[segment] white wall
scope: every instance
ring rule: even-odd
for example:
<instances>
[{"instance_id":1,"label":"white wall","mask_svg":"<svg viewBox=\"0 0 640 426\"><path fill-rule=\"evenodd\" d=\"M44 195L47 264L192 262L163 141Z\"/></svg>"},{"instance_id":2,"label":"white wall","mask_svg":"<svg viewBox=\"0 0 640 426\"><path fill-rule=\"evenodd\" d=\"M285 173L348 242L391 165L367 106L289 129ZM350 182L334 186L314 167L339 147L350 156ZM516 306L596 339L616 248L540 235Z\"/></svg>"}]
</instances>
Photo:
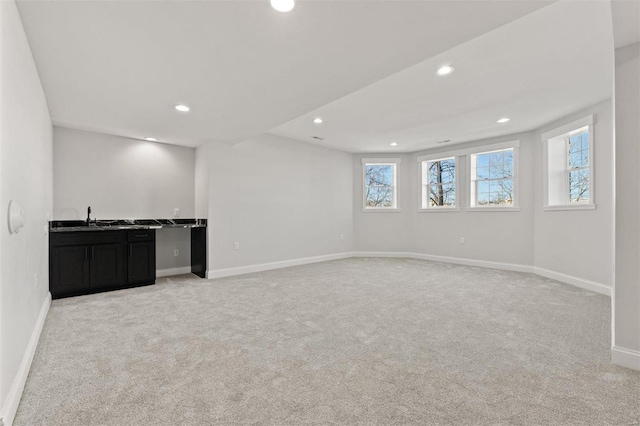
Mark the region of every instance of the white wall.
<instances>
[{"instance_id":1,"label":"white wall","mask_svg":"<svg viewBox=\"0 0 640 426\"><path fill-rule=\"evenodd\" d=\"M448 212L418 212L420 199L420 177L417 157L426 152L397 155L403 159L398 170L399 198L400 213L362 213L362 169L361 158L376 156L372 154L353 154L354 182L354 245L356 252L407 252L430 256L440 256L475 261L493 262L525 266L520 270L530 270L549 275L548 271L555 273L555 278L565 278L574 283L590 285L594 281L599 291L613 285L613 157L611 101L606 101L534 131L435 149L427 152L435 153L514 140L520 140L518 171L520 210L511 212L482 212L464 210L468 203L468 168L465 157L459 158L458 171L460 183L457 194L462 211ZM595 137L595 189L597 210L542 212L542 132L589 114L596 114ZM394 157L391 153L378 156ZM459 243L462 236L466 243Z\"/></svg>"},{"instance_id":2,"label":"white wall","mask_svg":"<svg viewBox=\"0 0 640 426\"><path fill-rule=\"evenodd\" d=\"M348 252L352 251L352 158L349 154L270 135L263 135L232 146L213 143L209 145L209 258L208 267L210 274L216 270ZM234 250L234 242L241 244L239 250Z\"/></svg>"},{"instance_id":3,"label":"white wall","mask_svg":"<svg viewBox=\"0 0 640 426\"><path fill-rule=\"evenodd\" d=\"M616 50L615 108L616 168L616 228L615 253L614 326L614 348L635 352L614 353L614 362L640 369L640 184L640 169L638 165L640 161L640 42Z\"/></svg>"},{"instance_id":4,"label":"white wall","mask_svg":"<svg viewBox=\"0 0 640 426\"><path fill-rule=\"evenodd\" d=\"M189 273L191 270L191 230L187 228L165 228L156 230L156 272L158 277ZM178 256L174 256L176 248L178 251Z\"/></svg>"},{"instance_id":5,"label":"white wall","mask_svg":"<svg viewBox=\"0 0 640 426\"><path fill-rule=\"evenodd\" d=\"M533 260L532 235L532 197L528 187L531 181L531 169L532 133L507 136L431 150L429 152L434 153L486 145L520 139L519 179L520 183L519 200L520 210L511 212L489 212L467 211L468 199L467 166L465 157L458 157L458 168L459 184L457 194L460 211L438 212L420 212L420 172L417 157L425 152L398 155L403 159L398 169L399 201L400 213L362 212L362 169L361 158L374 157L368 154L354 154L354 208L355 250L365 252L410 252L419 254L525 265L531 265ZM460 244L460 237L465 238L465 244ZM384 157L395 157L387 153Z\"/></svg>"},{"instance_id":6,"label":"white wall","mask_svg":"<svg viewBox=\"0 0 640 426\"><path fill-rule=\"evenodd\" d=\"M63 128L55 127L53 138L53 166L54 180L53 199L54 219L86 219L87 206L92 207L92 218L105 219L116 219L173 218L174 209L179 208L181 218L195 218L195 149ZM157 231L157 269L161 275L163 270L190 267L190 234L188 229ZM174 257L174 251L179 248L179 257Z\"/></svg>"},{"instance_id":7,"label":"white wall","mask_svg":"<svg viewBox=\"0 0 640 426\"><path fill-rule=\"evenodd\" d=\"M533 157L534 169L533 189L535 197L534 245L536 267L596 282L611 288L613 281L614 236L613 231L614 209L614 155L612 109L612 102L608 100L590 108L583 110L543 127L535 133ZM594 131L594 190L596 209L576 211L543 211L543 145L541 138L543 133L591 114L595 117Z\"/></svg>"},{"instance_id":8,"label":"white wall","mask_svg":"<svg viewBox=\"0 0 640 426\"><path fill-rule=\"evenodd\" d=\"M353 169L353 209L354 219L353 223L354 245L354 252L401 252L408 251L408 244L409 236L412 231L408 225L412 216L414 202L411 189L412 179L410 167L411 155L407 154L370 154L362 155L354 154L352 159ZM397 204L400 211L388 212L374 211L363 212L363 169L362 158L398 158L402 161L396 166L398 183Z\"/></svg>"},{"instance_id":9,"label":"white wall","mask_svg":"<svg viewBox=\"0 0 640 426\"><path fill-rule=\"evenodd\" d=\"M458 170L460 183L457 194L461 212L446 213L432 212L417 213L419 200L419 173L417 156L413 156L411 161L412 191L414 203L413 212L411 251L427 254L521 265L531 265L533 258L533 248L530 243L533 237L532 223L532 196L530 191L532 170L530 158L532 153L532 135L527 133L479 141L467 144L456 145L455 149L469 148L516 140L520 140L519 159L517 166L518 184L517 193L519 210L506 212L497 211L489 212L465 209L469 204L468 166L466 157L459 158ZM459 242L462 236L465 241L464 245Z\"/></svg>"},{"instance_id":10,"label":"white wall","mask_svg":"<svg viewBox=\"0 0 640 426\"><path fill-rule=\"evenodd\" d=\"M0 1L0 201L2 217L0 232L0 414L6 425L11 424L17 406L40 330L40 326L48 307L48 254L47 217L52 212L52 129L46 101L26 37L14 1ZM26 220L24 227L18 234L9 235L6 216L10 199L17 201L24 209ZM39 277L36 283L35 274Z\"/></svg>"},{"instance_id":11,"label":"white wall","mask_svg":"<svg viewBox=\"0 0 640 426\"><path fill-rule=\"evenodd\" d=\"M195 167L195 214L197 218L207 218L209 209L209 156L208 152L209 148L209 144L203 144L196 148Z\"/></svg>"},{"instance_id":12,"label":"white wall","mask_svg":"<svg viewBox=\"0 0 640 426\"><path fill-rule=\"evenodd\" d=\"M195 215L194 187L195 149L64 128L54 127L54 219L86 219L87 205L92 207L92 216L101 219L128 218L172 218L174 208L180 208L180 217L191 218Z\"/></svg>"}]
</instances>

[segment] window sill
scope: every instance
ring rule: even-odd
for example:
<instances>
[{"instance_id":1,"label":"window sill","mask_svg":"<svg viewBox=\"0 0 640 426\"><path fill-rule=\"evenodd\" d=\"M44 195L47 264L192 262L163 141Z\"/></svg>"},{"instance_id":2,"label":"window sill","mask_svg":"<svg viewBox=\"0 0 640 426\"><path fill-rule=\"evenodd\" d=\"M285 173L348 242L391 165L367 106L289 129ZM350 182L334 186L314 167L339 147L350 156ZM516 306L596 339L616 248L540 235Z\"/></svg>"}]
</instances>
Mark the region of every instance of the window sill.
<instances>
[{"instance_id":1,"label":"window sill","mask_svg":"<svg viewBox=\"0 0 640 426\"><path fill-rule=\"evenodd\" d=\"M459 212L461 208L453 207L446 207L442 208L438 208L418 209L419 214L420 213L436 213L455 212Z\"/></svg>"},{"instance_id":2,"label":"window sill","mask_svg":"<svg viewBox=\"0 0 640 426\"><path fill-rule=\"evenodd\" d=\"M362 209L363 214L364 213L400 213L401 211L400 209L396 208L379 208L377 209Z\"/></svg>"},{"instance_id":3,"label":"window sill","mask_svg":"<svg viewBox=\"0 0 640 426\"><path fill-rule=\"evenodd\" d=\"M484 212L482 211L489 212L519 212L521 208L513 206L515 207L470 207L466 208L466 211L473 212Z\"/></svg>"},{"instance_id":4,"label":"window sill","mask_svg":"<svg viewBox=\"0 0 640 426\"><path fill-rule=\"evenodd\" d=\"M544 206L543 209L545 211L563 211L586 210L596 210L596 204L577 204L575 205L566 205L548 206Z\"/></svg>"}]
</instances>

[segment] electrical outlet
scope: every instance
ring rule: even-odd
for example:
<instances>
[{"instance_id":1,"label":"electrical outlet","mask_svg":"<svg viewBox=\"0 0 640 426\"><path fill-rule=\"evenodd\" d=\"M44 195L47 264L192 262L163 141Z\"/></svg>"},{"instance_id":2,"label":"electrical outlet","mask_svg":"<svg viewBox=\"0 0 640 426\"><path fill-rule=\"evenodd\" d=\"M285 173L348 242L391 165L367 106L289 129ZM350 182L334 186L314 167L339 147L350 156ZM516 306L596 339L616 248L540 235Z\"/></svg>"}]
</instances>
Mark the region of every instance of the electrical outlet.
<instances>
[{"instance_id":1,"label":"electrical outlet","mask_svg":"<svg viewBox=\"0 0 640 426\"><path fill-rule=\"evenodd\" d=\"M179 256L179 249L174 249L174 256L177 257Z\"/></svg>"},{"instance_id":2,"label":"electrical outlet","mask_svg":"<svg viewBox=\"0 0 640 426\"><path fill-rule=\"evenodd\" d=\"M239 242L235 242L234 244L234 248L235 250L239 250L240 246Z\"/></svg>"},{"instance_id":3,"label":"electrical outlet","mask_svg":"<svg viewBox=\"0 0 640 426\"><path fill-rule=\"evenodd\" d=\"M344 240L344 234L340 234L340 240Z\"/></svg>"},{"instance_id":4,"label":"electrical outlet","mask_svg":"<svg viewBox=\"0 0 640 426\"><path fill-rule=\"evenodd\" d=\"M460 237L460 244L465 244L465 239L464 237Z\"/></svg>"},{"instance_id":5,"label":"electrical outlet","mask_svg":"<svg viewBox=\"0 0 640 426\"><path fill-rule=\"evenodd\" d=\"M174 214L173 212L174 218L179 218L180 216L180 209L178 208L174 208Z\"/></svg>"}]
</instances>

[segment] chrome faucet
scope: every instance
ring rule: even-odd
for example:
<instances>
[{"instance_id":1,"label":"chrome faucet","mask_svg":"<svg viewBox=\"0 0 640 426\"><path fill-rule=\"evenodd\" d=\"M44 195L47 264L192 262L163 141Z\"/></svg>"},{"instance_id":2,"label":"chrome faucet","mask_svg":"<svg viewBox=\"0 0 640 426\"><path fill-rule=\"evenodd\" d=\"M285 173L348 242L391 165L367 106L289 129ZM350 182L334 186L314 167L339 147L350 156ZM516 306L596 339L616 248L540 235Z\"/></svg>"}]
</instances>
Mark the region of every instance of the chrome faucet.
<instances>
[{"instance_id":1,"label":"chrome faucet","mask_svg":"<svg viewBox=\"0 0 640 426\"><path fill-rule=\"evenodd\" d=\"M91 209L90 205L87 210L87 218L86 222L87 226L90 226L91 218L90 220Z\"/></svg>"}]
</instances>

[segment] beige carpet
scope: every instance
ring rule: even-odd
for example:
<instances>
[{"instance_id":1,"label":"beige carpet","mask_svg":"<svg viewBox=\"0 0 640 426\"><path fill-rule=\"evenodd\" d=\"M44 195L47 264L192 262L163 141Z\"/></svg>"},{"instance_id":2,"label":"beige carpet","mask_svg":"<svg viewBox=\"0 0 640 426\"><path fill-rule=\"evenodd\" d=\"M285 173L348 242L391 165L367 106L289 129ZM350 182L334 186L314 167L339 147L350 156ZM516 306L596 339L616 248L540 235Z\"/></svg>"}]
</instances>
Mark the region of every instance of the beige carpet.
<instances>
[{"instance_id":1,"label":"beige carpet","mask_svg":"<svg viewBox=\"0 0 640 426\"><path fill-rule=\"evenodd\" d=\"M610 365L610 298L533 275L404 259L349 259L208 281L188 276L160 279L155 286L53 301L14 425L192 425L227 424L299 425L303 424L432 425L632 425L640 420L640 373Z\"/></svg>"}]
</instances>

